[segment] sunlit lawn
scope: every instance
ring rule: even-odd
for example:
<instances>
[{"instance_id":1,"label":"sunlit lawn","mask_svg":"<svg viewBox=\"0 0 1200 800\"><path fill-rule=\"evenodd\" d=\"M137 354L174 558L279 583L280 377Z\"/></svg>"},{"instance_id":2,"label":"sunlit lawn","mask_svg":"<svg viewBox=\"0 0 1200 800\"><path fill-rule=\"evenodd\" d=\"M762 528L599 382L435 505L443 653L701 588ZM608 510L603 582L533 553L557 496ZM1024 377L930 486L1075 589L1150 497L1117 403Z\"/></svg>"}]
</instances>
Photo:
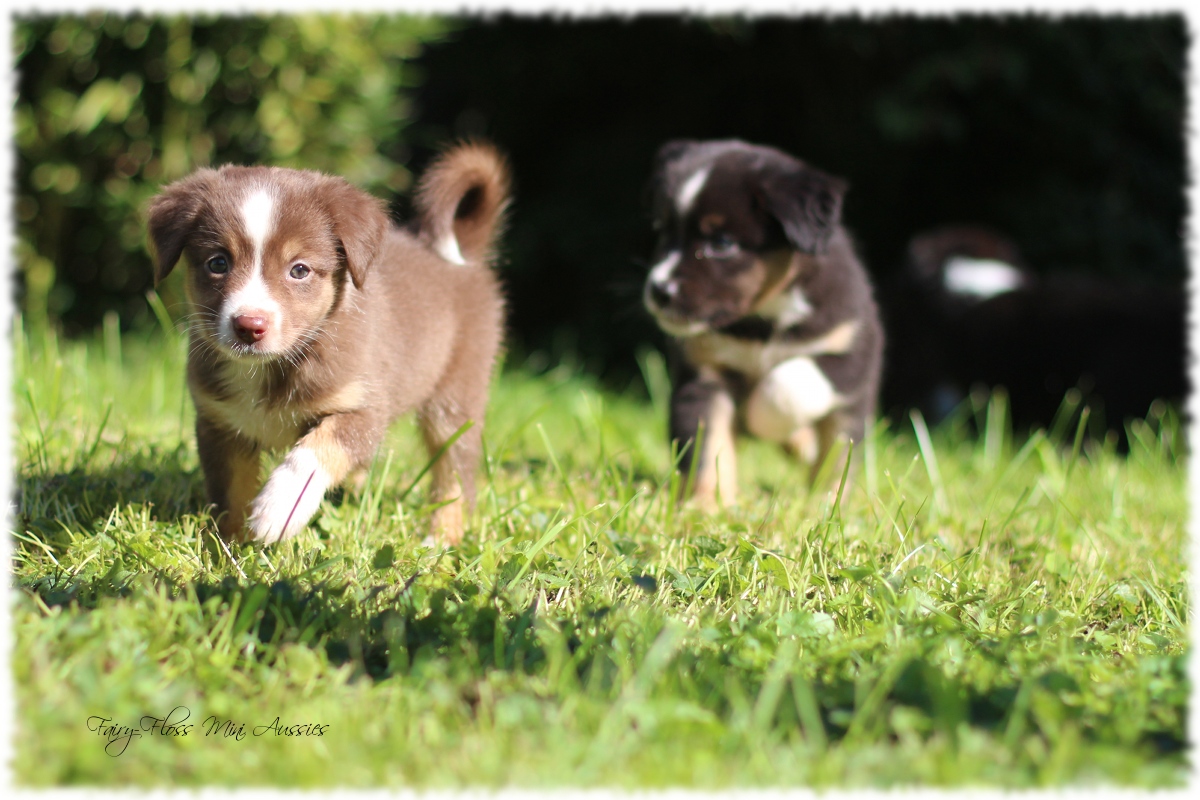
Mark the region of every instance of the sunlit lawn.
<instances>
[{"instance_id":1,"label":"sunlit lawn","mask_svg":"<svg viewBox=\"0 0 1200 800\"><path fill-rule=\"evenodd\" d=\"M71 342L15 331L16 494L12 665L19 708L14 771L21 784L364 786L555 785L640 787L986 785L1017 787L1083 782L1176 787L1185 779L1186 642L1185 481L1180 424L1169 409L1131 425L1129 456L1075 437L1077 410L1052 433L1012 440L999 401L980 400L920 441L910 419L879 425L867 448L861 478L837 507L825 492L808 495L801 472L768 446L743 444L742 506L712 517L674 503L665 433L665 379L654 353L641 361L653 396L606 391L569 364L541 374L510 362L493 392L478 514L462 546L445 552L425 544L425 482L403 495L426 463L412 424L397 424L362 493L331 497L307 533L276 548L223 551L212 542L182 376L183 341L160 333ZM165 735L151 723L179 706L187 735ZM99 718L141 734L124 742L101 735Z\"/></svg>"}]
</instances>

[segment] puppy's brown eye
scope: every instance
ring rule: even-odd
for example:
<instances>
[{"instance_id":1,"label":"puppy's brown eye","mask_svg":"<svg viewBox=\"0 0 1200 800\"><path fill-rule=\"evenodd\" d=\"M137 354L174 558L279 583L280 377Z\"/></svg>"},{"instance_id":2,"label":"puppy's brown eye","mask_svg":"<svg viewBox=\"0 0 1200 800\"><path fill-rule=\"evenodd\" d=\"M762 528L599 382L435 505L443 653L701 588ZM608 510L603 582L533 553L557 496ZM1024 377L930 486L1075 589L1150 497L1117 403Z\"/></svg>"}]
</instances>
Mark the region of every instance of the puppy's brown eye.
<instances>
[{"instance_id":1,"label":"puppy's brown eye","mask_svg":"<svg viewBox=\"0 0 1200 800\"><path fill-rule=\"evenodd\" d=\"M310 274L311 270L307 265L301 263L293 266L288 274L294 279L299 280L305 279Z\"/></svg>"},{"instance_id":2,"label":"puppy's brown eye","mask_svg":"<svg viewBox=\"0 0 1200 800\"><path fill-rule=\"evenodd\" d=\"M704 243L700 255L704 258L719 259L732 257L739 251L738 243L730 236L724 233L717 233Z\"/></svg>"},{"instance_id":3,"label":"puppy's brown eye","mask_svg":"<svg viewBox=\"0 0 1200 800\"><path fill-rule=\"evenodd\" d=\"M227 258L223 255L215 255L206 262L206 268L211 274L220 275L227 273L229 266Z\"/></svg>"}]
</instances>

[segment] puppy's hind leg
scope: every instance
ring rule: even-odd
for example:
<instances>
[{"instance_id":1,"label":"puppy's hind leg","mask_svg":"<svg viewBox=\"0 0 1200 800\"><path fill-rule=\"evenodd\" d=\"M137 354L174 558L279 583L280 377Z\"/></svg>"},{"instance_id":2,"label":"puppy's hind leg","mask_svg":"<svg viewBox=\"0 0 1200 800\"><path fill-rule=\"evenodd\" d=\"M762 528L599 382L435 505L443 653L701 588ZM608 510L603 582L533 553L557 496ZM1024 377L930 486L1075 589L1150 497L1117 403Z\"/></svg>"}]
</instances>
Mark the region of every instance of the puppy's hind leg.
<instances>
[{"instance_id":1,"label":"puppy's hind leg","mask_svg":"<svg viewBox=\"0 0 1200 800\"><path fill-rule=\"evenodd\" d=\"M448 406L434 402L423 408L418 418L425 445L431 459L436 459L431 467L432 475L431 501L438 505L431 517L431 531L436 541L451 545L459 543L463 536L466 512L474 509L475 493L475 472L481 449L482 419L474 419ZM471 427L462 430L469 421Z\"/></svg>"},{"instance_id":2,"label":"puppy's hind leg","mask_svg":"<svg viewBox=\"0 0 1200 800\"><path fill-rule=\"evenodd\" d=\"M433 465L431 499L440 505L432 515L431 526L434 539L450 546L462 540L467 513L475 510L475 481L482 445L482 433L490 386L503 331L502 304L488 283L468 304L476 310L460 319L459 341L450 366L432 397L419 409L418 420L430 458L445 450Z\"/></svg>"}]
</instances>

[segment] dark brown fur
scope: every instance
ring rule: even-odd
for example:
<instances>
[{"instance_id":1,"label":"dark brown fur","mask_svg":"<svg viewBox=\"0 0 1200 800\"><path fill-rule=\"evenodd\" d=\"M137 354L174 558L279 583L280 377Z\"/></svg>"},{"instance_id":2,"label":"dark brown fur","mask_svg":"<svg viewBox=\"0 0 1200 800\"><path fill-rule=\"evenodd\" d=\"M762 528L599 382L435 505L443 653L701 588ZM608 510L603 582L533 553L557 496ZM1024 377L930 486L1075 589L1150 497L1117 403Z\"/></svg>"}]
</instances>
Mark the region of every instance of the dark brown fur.
<instances>
[{"instance_id":1,"label":"dark brown fur","mask_svg":"<svg viewBox=\"0 0 1200 800\"><path fill-rule=\"evenodd\" d=\"M165 188L149 207L149 228L160 281L185 255L191 320L188 382L197 410L197 444L208 491L223 537L275 541L296 534L316 508L306 495L303 520L292 519L290 501L273 492L310 493L305 474L333 487L369 462L393 419L415 411L431 456L468 420L474 423L435 466L432 500L447 503L434 513L433 528L445 542L458 542L463 532L463 501L471 505L489 382L502 337L503 302L497 278L488 267L508 193L507 169L499 156L487 145L463 145L448 152L428 171L417 192L418 217L415 236L392 225L381 202L338 178L311 172L259 167L206 168ZM226 302L247 286L266 286L245 296L264 300L264 342L240 342ZM267 188L273 203L270 230L261 249L261 284L254 284L254 241L247 223L246 200L259 188ZM288 456L259 493L259 454L268 449L288 449ZM466 264L450 263L432 249L452 234ZM229 267L222 275L211 270L222 258Z\"/></svg>"},{"instance_id":2,"label":"dark brown fur","mask_svg":"<svg viewBox=\"0 0 1200 800\"><path fill-rule=\"evenodd\" d=\"M709 142L670 142L660 150L653 183L655 224L660 233L655 266L646 283L645 303L666 332L674 336L671 438L683 456L681 466L686 475L694 470L693 494L704 504L733 500L737 488L733 438L736 429L768 435L811 464L811 478L842 438L860 442L875 408L882 358L882 334L870 283L839 220L845 183L774 149L732 140ZM778 397L786 395L789 416L781 413Z\"/></svg>"}]
</instances>

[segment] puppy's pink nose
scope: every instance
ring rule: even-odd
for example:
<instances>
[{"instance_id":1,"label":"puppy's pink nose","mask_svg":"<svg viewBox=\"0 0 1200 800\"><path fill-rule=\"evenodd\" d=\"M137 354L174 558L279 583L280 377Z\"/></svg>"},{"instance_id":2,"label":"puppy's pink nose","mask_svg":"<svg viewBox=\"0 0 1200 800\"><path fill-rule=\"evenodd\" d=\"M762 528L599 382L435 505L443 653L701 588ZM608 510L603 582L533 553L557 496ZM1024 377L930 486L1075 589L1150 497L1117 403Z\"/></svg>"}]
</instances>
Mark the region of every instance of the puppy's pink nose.
<instances>
[{"instance_id":1,"label":"puppy's pink nose","mask_svg":"<svg viewBox=\"0 0 1200 800\"><path fill-rule=\"evenodd\" d=\"M252 344L262 339L267 334L268 326L266 317L247 314L238 316L233 319L233 330L238 339L247 344Z\"/></svg>"}]
</instances>

